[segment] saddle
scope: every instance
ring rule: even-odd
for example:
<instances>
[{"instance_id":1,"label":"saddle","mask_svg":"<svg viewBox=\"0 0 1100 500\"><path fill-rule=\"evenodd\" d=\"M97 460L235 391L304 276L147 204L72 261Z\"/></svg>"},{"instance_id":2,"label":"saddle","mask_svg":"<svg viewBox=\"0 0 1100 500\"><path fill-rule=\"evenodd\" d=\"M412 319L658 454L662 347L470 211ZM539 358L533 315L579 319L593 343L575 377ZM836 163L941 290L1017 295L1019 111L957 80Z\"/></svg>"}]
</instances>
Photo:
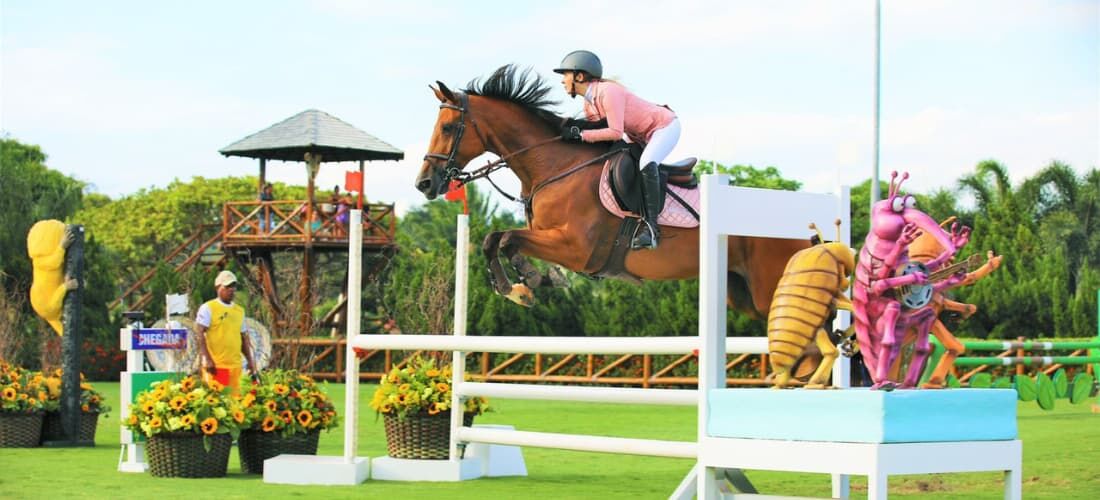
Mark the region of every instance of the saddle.
<instances>
[{"instance_id":1,"label":"saddle","mask_svg":"<svg viewBox=\"0 0 1100 500\"><path fill-rule=\"evenodd\" d=\"M627 150L627 154L617 155L611 159L610 172L611 189L615 199L621 209L626 212L641 213L642 209L642 191L638 164L642 151L642 145L618 141L611 148ZM693 172L693 168L697 162L696 158L691 157L669 164L661 164L658 168L663 185L670 184L688 189L696 189L699 181ZM664 207L665 197L668 192L667 188L661 191L659 205Z\"/></svg>"}]
</instances>

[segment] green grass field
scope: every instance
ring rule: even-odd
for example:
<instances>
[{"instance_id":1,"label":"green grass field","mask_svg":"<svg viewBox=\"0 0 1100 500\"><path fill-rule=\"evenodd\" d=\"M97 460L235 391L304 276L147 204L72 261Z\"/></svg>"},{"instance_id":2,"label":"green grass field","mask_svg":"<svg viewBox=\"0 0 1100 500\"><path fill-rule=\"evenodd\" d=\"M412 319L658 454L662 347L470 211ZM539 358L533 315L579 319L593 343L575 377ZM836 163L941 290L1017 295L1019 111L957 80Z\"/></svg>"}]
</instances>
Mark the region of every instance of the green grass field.
<instances>
[{"instance_id":1,"label":"green grass field","mask_svg":"<svg viewBox=\"0 0 1100 500\"><path fill-rule=\"evenodd\" d=\"M235 498L281 498L285 497L366 498L666 498L693 464L688 460L572 452L532 448L523 450L530 477L481 479L462 483L402 483L370 481L355 487L327 487L268 485L259 476L241 474L235 449L231 457L228 476L223 479L162 479L143 474L117 473L119 449L117 400L109 402L117 410L99 423L96 448L54 449L0 449L0 498ZM1089 404L1072 406L1060 399L1056 411L1043 412L1033 402L1019 404L1019 426L1024 445L1024 492L1025 498L1100 499L1100 414L1091 414ZM678 440L693 440L696 422L694 408L505 400L493 402L498 411L478 418L479 423L509 424L525 430ZM897 497L970 498L1002 498L1002 478L999 472L943 475L895 476L890 479L890 494ZM762 493L828 497L830 486L828 475L760 472L749 472L749 477ZM360 455L374 457L386 454L383 426L365 405L360 417ZM342 455L343 430L321 435L319 455ZM343 409L343 385L331 384L328 391ZM865 496L865 479L853 478L853 497ZM97 383L105 394L117 399L118 384ZM368 401L374 386L362 386L361 401Z\"/></svg>"}]
</instances>

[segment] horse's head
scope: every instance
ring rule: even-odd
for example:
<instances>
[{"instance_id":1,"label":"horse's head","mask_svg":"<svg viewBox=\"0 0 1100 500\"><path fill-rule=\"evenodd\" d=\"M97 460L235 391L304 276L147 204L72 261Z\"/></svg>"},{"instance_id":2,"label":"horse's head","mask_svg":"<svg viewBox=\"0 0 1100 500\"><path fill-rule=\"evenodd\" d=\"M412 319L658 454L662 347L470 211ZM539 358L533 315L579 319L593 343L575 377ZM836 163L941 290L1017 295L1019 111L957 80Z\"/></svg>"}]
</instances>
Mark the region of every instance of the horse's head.
<instances>
[{"instance_id":1,"label":"horse's head","mask_svg":"<svg viewBox=\"0 0 1100 500\"><path fill-rule=\"evenodd\" d=\"M469 97L464 92L451 90L441 82L437 81L438 87L431 87L440 102L440 109L424 161L422 168L416 180L416 188L430 200L447 191L450 182L458 177L467 162L486 152L486 146L469 108ZM467 134L468 125L474 129L471 134Z\"/></svg>"}]
</instances>

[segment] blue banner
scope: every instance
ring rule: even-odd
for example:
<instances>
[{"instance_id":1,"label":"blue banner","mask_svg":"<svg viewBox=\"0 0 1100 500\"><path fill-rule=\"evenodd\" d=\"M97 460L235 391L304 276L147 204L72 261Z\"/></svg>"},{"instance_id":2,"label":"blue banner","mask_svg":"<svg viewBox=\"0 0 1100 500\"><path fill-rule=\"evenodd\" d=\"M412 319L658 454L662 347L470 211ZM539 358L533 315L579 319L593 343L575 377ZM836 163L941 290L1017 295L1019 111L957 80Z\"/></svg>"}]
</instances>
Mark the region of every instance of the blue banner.
<instances>
[{"instance_id":1,"label":"blue banner","mask_svg":"<svg viewBox=\"0 0 1100 500\"><path fill-rule=\"evenodd\" d=\"M187 345L187 329L144 328L146 329L132 329L132 350L179 350L186 349Z\"/></svg>"}]
</instances>

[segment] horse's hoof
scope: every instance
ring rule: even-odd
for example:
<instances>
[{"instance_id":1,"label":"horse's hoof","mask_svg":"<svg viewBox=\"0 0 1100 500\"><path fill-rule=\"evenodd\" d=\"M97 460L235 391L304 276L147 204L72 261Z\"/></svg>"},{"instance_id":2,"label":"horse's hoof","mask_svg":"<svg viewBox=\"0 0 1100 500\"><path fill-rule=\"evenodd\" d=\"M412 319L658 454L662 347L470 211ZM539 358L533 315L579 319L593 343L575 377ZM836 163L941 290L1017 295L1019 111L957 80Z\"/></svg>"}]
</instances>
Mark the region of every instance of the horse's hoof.
<instances>
[{"instance_id":1,"label":"horse's hoof","mask_svg":"<svg viewBox=\"0 0 1100 500\"><path fill-rule=\"evenodd\" d=\"M529 307L533 305L535 301L533 294L530 288L524 284L513 284L510 293L505 295L506 298L524 307Z\"/></svg>"}]
</instances>

